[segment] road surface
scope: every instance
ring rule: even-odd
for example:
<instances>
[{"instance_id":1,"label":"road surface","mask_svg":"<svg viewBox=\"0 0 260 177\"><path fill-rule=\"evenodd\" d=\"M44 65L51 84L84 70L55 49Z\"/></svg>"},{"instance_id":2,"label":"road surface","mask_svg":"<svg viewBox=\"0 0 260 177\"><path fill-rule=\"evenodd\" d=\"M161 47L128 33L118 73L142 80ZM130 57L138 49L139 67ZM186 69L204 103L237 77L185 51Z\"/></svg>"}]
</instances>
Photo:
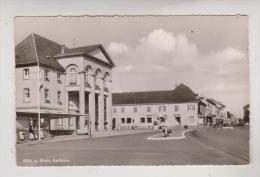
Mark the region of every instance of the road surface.
<instances>
[{"instance_id":1,"label":"road surface","mask_svg":"<svg viewBox=\"0 0 260 177\"><path fill-rule=\"evenodd\" d=\"M203 128L192 132L186 133L186 138L177 140L165 140L159 141L147 140L146 138L157 133L143 133L131 135L124 135L120 136L99 138L75 140L69 141L30 145L17 145L17 164L24 166L49 166L86 165L225 165L248 164L249 161L248 144L249 137L248 128L244 128L227 131L228 130L218 130ZM216 146L216 144L222 144L222 146ZM238 150L237 147L243 147ZM237 137L235 141L233 138Z\"/></svg>"}]
</instances>

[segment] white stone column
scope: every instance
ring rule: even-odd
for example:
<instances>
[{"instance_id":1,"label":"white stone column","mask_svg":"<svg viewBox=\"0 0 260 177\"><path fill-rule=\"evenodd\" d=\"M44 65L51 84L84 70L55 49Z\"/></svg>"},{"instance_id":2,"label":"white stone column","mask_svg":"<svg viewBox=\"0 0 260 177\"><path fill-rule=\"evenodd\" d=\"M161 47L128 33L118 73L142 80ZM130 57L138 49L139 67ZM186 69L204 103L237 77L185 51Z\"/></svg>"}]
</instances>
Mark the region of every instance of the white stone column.
<instances>
[{"instance_id":1,"label":"white stone column","mask_svg":"<svg viewBox=\"0 0 260 177\"><path fill-rule=\"evenodd\" d=\"M110 82L107 82L107 87L109 91L107 98L106 104L107 106L106 105L107 109L107 118L108 126L107 126L110 131L112 128L112 81L108 81ZM117 122L116 123L117 125Z\"/></svg>"},{"instance_id":2,"label":"white stone column","mask_svg":"<svg viewBox=\"0 0 260 177\"><path fill-rule=\"evenodd\" d=\"M81 115L84 115L85 113L85 88L84 84L85 76L84 72L81 72L80 75L80 79L79 94L79 111ZM84 129L85 121L85 116L80 116L79 125L80 129L82 130Z\"/></svg>"},{"instance_id":3,"label":"white stone column","mask_svg":"<svg viewBox=\"0 0 260 177\"><path fill-rule=\"evenodd\" d=\"M94 131L95 129L95 75L89 75L89 83L91 87L91 90L89 94L89 120L90 120L89 122L91 127L91 131Z\"/></svg>"},{"instance_id":4,"label":"white stone column","mask_svg":"<svg viewBox=\"0 0 260 177\"><path fill-rule=\"evenodd\" d=\"M65 91L65 113L68 114L69 112L69 92L67 91Z\"/></svg>"},{"instance_id":5,"label":"white stone column","mask_svg":"<svg viewBox=\"0 0 260 177\"><path fill-rule=\"evenodd\" d=\"M103 130L104 128L104 78L99 78L100 81L99 84L101 91L100 89L100 93L98 97L98 121L99 125L98 123L98 128L99 130Z\"/></svg>"}]
</instances>

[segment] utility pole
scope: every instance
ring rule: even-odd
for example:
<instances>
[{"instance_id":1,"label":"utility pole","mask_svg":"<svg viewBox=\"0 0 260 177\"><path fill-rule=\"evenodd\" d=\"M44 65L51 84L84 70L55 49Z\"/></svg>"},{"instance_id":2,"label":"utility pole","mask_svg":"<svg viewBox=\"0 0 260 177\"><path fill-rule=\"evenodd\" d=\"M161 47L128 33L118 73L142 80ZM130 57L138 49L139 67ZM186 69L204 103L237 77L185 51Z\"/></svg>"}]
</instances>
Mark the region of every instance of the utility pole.
<instances>
[{"instance_id":1,"label":"utility pole","mask_svg":"<svg viewBox=\"0 0 260 177\"><path fill-rule=\"evenodd\" d=\"M88 117L89 121L88 120L89 124L89 137L92 137L91 127L91 123L92 123L90 118L90 114Z\"/></svg>"}]
</instances>

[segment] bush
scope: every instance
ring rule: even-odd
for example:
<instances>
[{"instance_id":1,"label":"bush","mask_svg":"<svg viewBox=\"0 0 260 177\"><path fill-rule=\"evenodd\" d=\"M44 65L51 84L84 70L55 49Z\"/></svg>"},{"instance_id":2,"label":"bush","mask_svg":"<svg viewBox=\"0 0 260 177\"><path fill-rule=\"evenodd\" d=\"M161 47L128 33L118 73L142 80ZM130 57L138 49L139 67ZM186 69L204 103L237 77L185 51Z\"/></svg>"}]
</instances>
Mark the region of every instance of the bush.
<instances>
[{"instance_id":1,"label":"bush","mask_svg":"<svg viewBox=\"0 0 260 177\"><path fill-rule=\"evenodd\" d=\"M188 125L184 125L184 129L188 129Z\"/></svg>"}]
</instances>

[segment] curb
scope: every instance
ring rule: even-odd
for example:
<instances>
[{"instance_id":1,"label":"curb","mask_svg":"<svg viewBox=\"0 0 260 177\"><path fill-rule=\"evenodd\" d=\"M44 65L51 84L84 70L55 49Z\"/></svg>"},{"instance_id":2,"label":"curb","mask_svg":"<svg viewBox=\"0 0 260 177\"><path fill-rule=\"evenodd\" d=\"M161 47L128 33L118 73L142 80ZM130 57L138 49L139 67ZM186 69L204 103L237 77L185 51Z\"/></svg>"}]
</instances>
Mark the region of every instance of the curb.
<instances>
[{"instance_id":1,"label":"curb","mask_svg":"<svg viewBox=\"0 0 260 177\"><path fill-rule=\"evenodd\" d=\"M159 135L157 134L156 134L152 136L145 138L148 140L170 140L185 139L186 138L185 133L193 130L191 129L189 130L187 130L183 131L181 136L175 137L165 137L155 138L155 136Z\"/></svg>"},{"instance_id":2,"label":"curb","mask_svg":"<svg viewBox=\"0 0 260 177\"><path fill-rule=\"evenodd\" d=\"M85 135L81 136L80 136L68 139L56 139L55 141L55 138L50 140L37 141L25 143L16 144L16 146L34 145L40 144L51 143L62 142L66 141L70 141L86 139L92 139L101 138L114 137L128 135L132 135L144 133L150 133L155 131L153 130L150 131L140 132L134 132L122 134L114 134L102 136L94 136L96 135L89 137L88 135L84 136Z\"/></svg>"}]
</instances>

